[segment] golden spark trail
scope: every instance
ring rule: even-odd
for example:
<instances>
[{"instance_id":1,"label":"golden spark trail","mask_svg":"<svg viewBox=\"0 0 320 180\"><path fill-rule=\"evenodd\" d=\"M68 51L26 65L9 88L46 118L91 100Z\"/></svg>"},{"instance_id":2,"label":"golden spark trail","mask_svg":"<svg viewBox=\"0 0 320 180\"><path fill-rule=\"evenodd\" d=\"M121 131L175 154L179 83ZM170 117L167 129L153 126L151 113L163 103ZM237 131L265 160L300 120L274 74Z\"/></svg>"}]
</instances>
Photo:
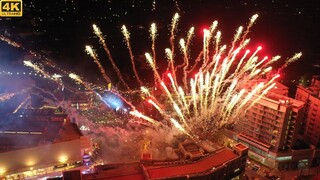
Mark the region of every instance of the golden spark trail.
<instances>
[{"instance_id":1,"label":"golden spark trail","mask_svg":"<svg viewBox=\"0 0 320 180\"><path fill-rule=\"evenodd\" d=\"M222 99L224 99L224 102L223 107L228 107L228 103L229 105L230 103L229 99L231 98L234 93L235 92L233 92L236 87L236 86L238 82L238 80L236 79L234 79L230 86L229 86L227 91L226 93L226 97ZM226 109L220 109L224 111ZM225 112L220 112L223 113Z\"/></svg>"},{"instance_id":2,"label":"golden spark trail","mask_svg":"<svg viewBox=\"0 0 320 180\"><path fill-rule=\"evenodd\" d=\"M21 107L25 105L31 98L31 96L29 96L25 98L13 112L14 115L19 109L21 109Z\"/></svg>"},{"instance_id":3,"label":"golden spark trail","mask_svg":"<svg viewBox=\"0 0 320 180\"><path fill-rule=\"evenodd\" d=\"M159 122L158 122L151 118L145 115L144 115L140 112L136 110L132 111L130 111L129 114L136 117L141 118L153 124L158 125L159 125Z\"/></svg>"},{"instance_id":4,"label":"golden spark trail","mask_svg":"<svg viewBox=\"0 0 320 180\"><path fill-rule=\"evenodd\" d=\"M183 122L186 127L189 128L190 128L187 123L185 118L181 110L177 104L175 103L173 103L173 106L178 115Z\"/></svg>"},{"instance_id":5,"label":"golden spark trail","mask_svg":"<svg viewBox=\"0 0 320 180\"><path fill-rule=\"evenodd\" d=\"M130 43L130 34L127 29L125 25L123 25L121 29L125 39L129 53L130 57L133 70L134 74L135 75L138 82L141 87L143 83L142 82L140 78L136 69L136 67L133 54L132 51Z\"/></svg>"},{"instance_id":6,"label":"golden spark trail","mask_svg":"<svg viewBox=\"0 0 320 180\"><path fill-rule=\"evenodd\" d=\"M240 99L242 96L246 91L245 89L242 89L239 93L235 95L233 99L230 101L230 103L227 108L227 114L231 113L231 110L235 107L236 103L238 103Z\"/></svg>"},{"instance_id":7,"label":"golden spark trail","mask_svg":"<svg viewBox=\"0 0 320 180\"><path fill-rule=\"evenodd\" d=\"M210 87L211 83L210 85L210 76L209 72L206 72L205 79L205 92L204 107L206 109L208 109L208 98Z\"/></svg>"},{"instance_id":8,"label":"golden spark trail","mask_svg":"<svg viewBox=\"0 0 320 180\"><path fill-rule=\"evenodd\" d=\"M252 102L248 108L249 109L250 108L256 103L264 97L270 90L276 86L276 83L274 83L272 84L265 89L259 96L258 94L258 97L254 100Z\"/></svg>"},{"instance_id":9,"label":"golden spark trail","mask_svg":"<svg viewBox=\"0 0 320 180\"><path fill-rule=\"evenodd\" d=\"M0 102L6 101L17 95L25 93L29 91L31 89L29 88L25 88L27 89L23 89L18 92L12 93L10 93L0 94Z\"/></svg>"},{"instance_id":10,"label":"golden spark trail","mask_svg":"<svg viewBox=\"0 0 320 180\"><path fill-rule=\"evenodd\" d=\"M271 71L272 69L271 65L270 67L264 69L263 74L264 74Z\"/></svg>"},{"instance_id":11,"label":"golden spark trail","mask_svg":"<svg viewBox=\"0 0 320 180\"><path fill-rule=\"evenodd\" d=\"M199 84L197 85L199 85L198 89L199 87L198 93L200 96L199 95L200 103L200 109L203 109L203 102L204 104L203 96L204 82L203 77L203 73L201 72L199 72Z\"/></svg>"},{"instance_id":12,"label":"golden spark trail","mask_svg":"<svg viewBox=\"0 0 320 180\"><path fill-rule=\"evenodd\" d=\"M31 67L32 68L37 72L41 73L45 78L50 78L50 75L48 74L43 70L35 64L34 64L30 61L24 60L26 61L23 61L25 66Z\"/></svg>"},{"instance_id":13,"label":"golden spark trail","mask_svg":"<svg viewBox=\"0 0 320 180\"><path fill-rule=\"evenodd\" d=\"M189 48L192 38L194 35L194 27L191 27L189 30L187 35L186 48L187 50Z\"/></svg>"},{"instance_id":14,"label":"golden spark trail","mask_svg":"<svg viewBox=\"0 0 320 180\"><path fill-rule=\"evenodd\" d=\"M92 88L86 83L77 75L73 73L70 73L69 76L70 78L83 85L87 90L92 91Z\"/></svg>"},{"instance_id":15,"label":"golden spark trail","mask_svg":"<svg viewBox=\"0 0 320 180\"><path fill-rule=\"evenodd\" d=\"M152 47L151 45L152 50L152 54L154 62L155 64L156 60L156 56L155 45L155 40L157 35L157 31L156 24L154 23L152 23L149 31L150 31L151 38L152 42Z\"/></svg>"},{"instance_id":16,"label":"golden spark trail","mask_svg":"<svg viewBox=\"0 0 320 180\"><path fill-rule=\"evenodd\" d=\"M183 75L182 80L183 78L183 84L185 89L188 90L187 81L187 69L189 65L189 58L187 52L187 48L183 39L182 38L180 42L184 57L184 63L182 64L183 70Z\"/></svg>"},{"instance_id":17,"label":"golden spark trail","mask_svg":"<svg viewBox=\"0 0 320 180\"><path fill-rule=\"evenodd\" d=\"M278 55L276 56L275 56L268 62L263 66L266 66L271 65L273 63L277 61L282 57Z\"/></svg>"},{"instance_id":18,"label":"golden spark trail","mask_svg":"<svg viewBox=\"0 0 320 180\"><path fill-rule=\"evenodd\" d=\"M151 95L149 91L146 87L142 86L143 87L140 87L141 92L146 95L148 96L152 96Z\"/></svg>"},{"instance_id":19,"label":"golden spark trail","mask_svg":"<svg viewBox=\"0 0 320 180\"><path fill-rule=\"evenodd\" d=\"M106 44L105 40L102 33L98 27L94 24L93 25L94 33L99 39L99 40L103 47L112 65L114 70L115 70L118 77L124 86L128 89L130 89L128 85L123 78L119 69L115 63L112 56L110 51L109 50L109 49ZM98 64L99 68L101 67Z\"/></svg>"},{"instance_id":20,"label":"golden spark trail","mask_svg":"<svg viewBox=\"0 0 320 180\"><path fill-rule=\"evenodd\" d=\"M10 39L1 35L0 36L0 40L1 40L7 43L12 46L18 48L20 48L25 49L21 46L22 45L18 43L13 41Z\"/></svg>"},{"instance_id":21,"label":"golden spark trail","mask_svg":"<svg viewBox=\"0 0 320 180\"><path fill-rule=\"evenodd\" d=\"M215 65L213 72L214 72L216 71L217 67L218 64L217 64L219 61L223 52L225 51L226 47L226 45L222 46L214 56L212 59L212 60L207 66L204 70L206 71L212 68L213 65ZM215 73L211 73L213 74Z\"/></svg>"},{"instance_id":22,"label":"golden spark trail","mask_svg":"<svg viewBox=\"0 0 320 180\"><path fill-rule=\"evenodd\" d=\"M95 63L97 64L100 71L103 77L106 81L108 83L112 83L112 82L108 76L107 75L98 58L97 55L92 48L92 46L86 45L85 48L85 50L87 53L88 54L92 57Z\"/></svg>"},{"instance_id":23,"label":"golden spark trail","mask_svg":"<svg viewBox=\"0 0 320 180\"><path fill-rule=\"evenodd\" d=\"M187 42L185 42L182 38L180 41L180 45L183 52L184 60L183 65L182 63L183 73L183 78L182 76L184 87L187 91L188 90L187 81L187 70L189 67L189 53L188 55L189 48L192 38L194 34L194 27L191 27L188 32L187 37Z\"/></svg>"},{"instance_id":24,"label":"golden spark trail","mask_svg":"<svg viewBox=\"0 0 320 180\"><path fill-rule=\"evenodd\" d=\"M190 83L191 87L191 95L193 103L193 110L195 114L195 116L199 116L198 115L197 100L198 96L196 92L196 83L194 79L191 79Z\"/></svg>"},{"instance_id":25,"label":"golden spark trail","mask_svg":"<svg viewBox=\"0 0 320 180\"><path fill-rule=\"evenodd\" d=\"M11 99L14 95L15 97L16 93L9 93L2 95L1 93L0 96L0 102L1 102Z\"/></svg>"},{"instance_id":26,"label":"golden spark trail","mask_svg":"<svg viewBox=\"0 0 320 180\"><path fill-rule=\"evenodd\" d=\"M216 34L215 39L215 43L216 41L215 46L215 51L216 53L219 52L219 46L221 39L221 33L219 30Z\"/></svg>"},{"instance_id":27,"label":"golden spark trail","mask_svg":"<svg viewBox=\"0 0 320 180\"><path fill-rule=\"evenodd\" d=\"M175 119L171 118L170 120L175 127L182 132L192 138L194 137L192 136L178 123Z\"/></svg>"},{"instance_id":28,"label":"golden spark trail","mask_svg":"<svg viewBox=\"0 0 320 180\"><path fill-rule=\"evenodd\" d=\"M243 56L238 64L236 69L232 76L236 75L236 73L237 75L243 62L246 57L250 52L250 50L246 50L245 54ZM239 75L240 77L242 73L240 73Z\"/></svg>"},{"instance_id":29,"label":"golden spark trail","mask_svg":"<svg viewBox=\"0 0 320 180\"><path fill-rule=\"evenodd\" d=\"M190 112L186 101L185 94L182 88L179 86L178 88L179 94L182 100L184 107L187 111L188 114L190 114Z\"/></svg>"},{"instance_id":30,"label":"golden spark trail","mask_svg":"<svg viewBox=\"0 0 320 180\"><path fill-rule=\"evenodd\" d=\"M148 63L152 69L154 73L155 79L157 79L158 82L161 83L161 78L158 72L154 63L152 62L154 62L150 54L149 53L145 53L145 56Z\"/></svg>"},{"instance_id":31,"label":"golden spark trail","mask_svg":"<svg viewBox=\"0 0 320 180\"><path fill-rule=\"evenodd\" d=\"M198 56L195 61L195 63L191 69L186 72L188 73L193 72L196 68L198 64L201 60L201 56L203 55L203 51L201 51L198 55Z\"/></svg>"},{"instance_id":32,"label":"golden spark trail","mask_svg":"<svg viewBox=\"0 0 320 180\"><path fill-rule=\"evenodd\" d=\"M288 59L284 65L280 68L279 69L278 71L280 71L286 67L291 63L295 61L301 57L302 55L302 53L300 52L298 53L296 53L292 58Z\"/></svg>"},{"instance_id":33,"label":"golden spark trail","mask_svg":"<svg viewBox=\"0 0 320 180\"><path fill-rule=\"evenodd\" d=\"M171 73L168 73L168 76L170 80L171 84L172 88L173 86L174 91L177 96L178 98L179 96L179 94L177 89L177 85L176 85L172 76Z\"/></svg>"},{"instance_id":34,"label":"golden spark trail","mask_svg":"<svg viewBox=\"0 0 320 180\"><path fill-rule=\"evenodd\" d=\"M251 56L248 60L246 66L243 68L246 70L251 69L249 68L254 66L253 65L257 59L256 55L262 48L260 45L257 49Z\"/></svg>"},{"instance_id":35,"label":"golden spark trail","mask_svg":"<svg viewBox=\"0 0 320 180\"><path fill-rule=\"evenodd\" d=\"M247 102L257 93L264 87L264 83L260 82L262 83L260 83L250 92L249 93L242 102L239 106L239 109L243 107L245 105L246 105Z\"/></svg>"},{"instance_id":36,"label":"golden spark trail","mask_svg":"<svg viewBox=\"0 0 320 180\"><path fill-rule=\"evenodd\" d=\"M172 95L168 89L164 82L161 82L161 85L164 89L168 97L173 104L175 103L174 99L173 99Z\"/></svg>"},{"instance_id":37,"label":"golden spark trail","mask_svg":"<svg viewBox=\"0 0 320 180\"><path fill-rule=\"evenodd\" d=\"M157 34L157 29L155 23L152 23L149 31L150 31L151 38L152 42L151 49L152 49L153 63L154 64L156 65L156 56L155 45L155 41ZM156 85L156 81L157 83L156 77L154 77L154 85Z\"/></svg>"},{"instance_id":38,"label":"golden spark trail","mask_svg":"<svg viewBox=\"0 0 320 180\"><path fill-rule=\"evenodd\" d=\"M253 71L263 63L269 58L266 56L260 61L260 62L253 66L255 67L252 68L252 72Z\"/></svg>"},{"instance_id":39,"label":"golden spark trail","mask_svg":"<svg viewBox=\"0 0 320 180\"><path fill-rule=\"evenodd\" d=\"M173 54L171 50L168 48L166 48L165 51L167 57L169 61L169 64L171 68L172 77L173 77L175 83L177 84L175 69L174 64Z\"/></svg>"},{"instance_id":40,"label":"golden spark trail","mask_svg":"<svg viewBox=\"0 0 320 180\"><path fill-rule=\"evenodd\" d=\"M171 74L172 73L168 73L168 78L169 76L170 81L175 93L177 98L176 98L180 105L183 106L184 106L183 102L181 100L182 96L181 98L177 88L177 84L175 84L174 80Z\"/></svg>"},{"instance_id":41,"label":"golden spark trail","mask_svg":"<svg viewBox=\"0 0 320 180\"><path fill-rule=\"evenodd\" d=\"M242 42L241 40L240 44L244 44L243 43L245 40L250 31L250 30L253 25L255 21L258 17L258 14L253 15L250 19L250 21L246 29L246 31L245 31L243 36L242 37Z\"/></svg>"},{"instance_id":42,"label":"golden spark trail","mask_svg":"<svg viewBox=\"0 0 320 180\"><path fill-rule=\"evenodd\" d=\"M204 68L204 67L207 63L209 56L209 51L208 47L209 48L210 32L209 30L205 29L203 31L204 35L203 36L203 62L204 60L202 68Z\"/></svg>"},{"instance_id":43,"label":"golden spark trail","mask_svg":"<svg viewBox=\"0 0 320 180\"><path fill-rule=\"evenodd\" d=\"M243 32L243 28L244 27L240 26L237 31L234 37L234 40L233 40L231 48L228 55L229 57L230 55L233 51L233 50L235 47L236 42L238 41L241 36L242 30Z\"/></svg>"},{"instance_id":44,"label":"golden spark trail","mask_svg":"<svg viewBox=\"0 0 320 180\"><path fill-rule=\"evenodd\" d=\"M52 76L50 75L42 69L37 65L32 63L31 61L26 60L22 61L24 62L24 65L32 68L37 72L43 75L45 79L46 78L47 78L53 81L59 85L61 88L62 86L62 90L65 87L62 81L59 76L56 75L56 74Z\"/></svg>"},{"instance_id":45,"label":"golden spark trail","mask_svg":"<svg viewBox=\"0 0 320 180\"><path fill-rule=\"evenodd\" d=\"M173 18L171 24L170 39L171 51L173 55L174 53L174 45L175 33L177 26L178 21L180 16L178 15L180 14L176 13Z\"/></svg>"},{"instance_id":46,"label":"golden spark trail","mask_svg":"<svg viewBox=\"0 0 320 180\"><path fill-rule=\"evenodd\" d=\"M166 116L166 113L156 104L153 100L149 99L148 102L149 103L153 105L161 114Z\"/></svg>"}]
</instances>

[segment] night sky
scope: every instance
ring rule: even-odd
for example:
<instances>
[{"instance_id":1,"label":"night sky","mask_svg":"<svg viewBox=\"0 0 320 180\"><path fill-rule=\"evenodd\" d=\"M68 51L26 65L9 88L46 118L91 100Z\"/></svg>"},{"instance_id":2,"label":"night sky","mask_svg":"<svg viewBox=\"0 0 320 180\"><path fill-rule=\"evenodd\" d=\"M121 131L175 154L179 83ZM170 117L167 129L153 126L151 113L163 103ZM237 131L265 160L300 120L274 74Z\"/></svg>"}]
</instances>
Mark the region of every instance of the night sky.
<instances>
[{"instance_id":1,"label":"night sky","mask_svg":"<svg viewBox=\"0 0 320 180\"><path fill-rule=\"evenodd\" d=\"M85 45L89 44L94 46L107 71L112 71L111 66L103 50L99 47L99 43L92 31L92 23L97 24L106 36L106 41L115 60L121 71L126 72L131 66L128 52L124 43L120 28L124 23L131 34L131 43L133 52L140 68L144 69L142 56L146 51L151 52L151 45L148 31L151 23L156 22L159 35L155 46L161 58L165 48L169 46L169 26L174 13L179 13L181 17L179 22L176 40L184 37L191 26L195 26L195 37L193 43L196 49L195 54L199 53L196 43L202 43L202 29L210 26L215 19L219 21L218 27L222 32L222 42L229 45L236 30L240 25L246 26L253 14L258 13L259 17L249 36L252 40L249 48L254 49L261 44L263 48L260 54L269 56L282 55L282 61L300 51L304 54L301 59L287 67L283 72L283 80L298 79L320 73L320 52L320 3L316 0L297 0L293 1L287 0L252 0L248 1L242 0L235 1L231 0L192 0L188 1L176 0L151 0L147 1L137 0L61 0L52 1L33 0L28 1L24 0L24 6L23 17L13 18L0 18L0 34L22 44L25 48L40 53L56 62L62 68L79 73L84 73L89 76L95 76L99 75L98 69L90 57L84 51ZM4 42L0 42L0 69L9 66L14 67L22 61L22 50L9 46Z\"/></svg>"}]
</instances>

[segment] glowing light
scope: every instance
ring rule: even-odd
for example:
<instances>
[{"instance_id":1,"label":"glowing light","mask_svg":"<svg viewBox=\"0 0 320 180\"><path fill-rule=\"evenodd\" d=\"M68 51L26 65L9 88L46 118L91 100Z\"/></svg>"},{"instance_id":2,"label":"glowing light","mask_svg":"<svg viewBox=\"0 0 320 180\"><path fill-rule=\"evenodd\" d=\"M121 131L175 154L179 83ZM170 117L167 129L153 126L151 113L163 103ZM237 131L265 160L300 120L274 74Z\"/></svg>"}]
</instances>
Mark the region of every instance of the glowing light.
<instances>
[{"instance_id":1,"label":"glowing light","mask_svg":"<svg viewBox=\"0 0 320 180\"><path fill-rule=\"evenodd\" d=\"M142 114L141 112L134 110L135 111L130 111L129 113L134 116L140 118L141 118L148 121L149 122L153 124L157 124L156 125L160 123L155 120L147 116Z\"/></svg>"},{"instance_id":2,"label":"glowing light","mask_svg":"<svg viewBox=\"0 0 320 180\"><path fill-rule=\"evenodd\" d=\"M6 174L4 173L7 171L4 167L0 167L0 175Z\"/></svg>"},{"instance_id":3,"label":"glowing light","mask_svg":"<svg viewBox=\"0 0 320 180\"><path fill-rule=\"evenodd\" d=\"M133 106L118 94L114 92L110 91L106 91L100 95L99 93L96 93L105 104L110 108L116 111L122 111L122 113L129 113L133 108Z\"/></svg>"},{"instance_id":4,"label":"glowing light","mask_svg":"<svg viewBox=\"0 0 320 180\"><path fill-rule=\"evenodd\" d=\"M66 163L68 160L68 156L66 155L61 155L58 157L58 161L61 163Z\"/></svg>"}]
</instances>

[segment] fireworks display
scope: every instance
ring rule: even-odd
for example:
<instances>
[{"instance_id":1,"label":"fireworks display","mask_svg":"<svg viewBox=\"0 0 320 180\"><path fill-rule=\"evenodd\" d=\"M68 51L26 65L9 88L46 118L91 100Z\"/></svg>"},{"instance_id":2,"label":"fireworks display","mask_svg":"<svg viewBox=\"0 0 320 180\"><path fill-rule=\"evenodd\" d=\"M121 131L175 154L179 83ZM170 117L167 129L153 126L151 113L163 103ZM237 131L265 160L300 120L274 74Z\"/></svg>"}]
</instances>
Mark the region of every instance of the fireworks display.
<instances>
[{"instance_id":1,"label":"fireworks display","mask_svg":"<svg viewBox=\"0 0 320 180\"><path fill-rule=\"evenodd\" d=\"M85 50L98 67L106 85L96 84L87 82L85 76L80 76L75 73L64 70L48 59L35 63L28 60L24 61L24 65L30 67L44 78L54 82L60 87L66 88L74 93L79 90L65 83L65 77L70 78L97 97L96 99L106 106L110 113L103 112L98 106L93 106L80 113L84 116L88 116L86 121L81 120L81 125L85 124L89 117L95 123L101 123L113 128L122 127L127 123L135 123L150 127L156 132L168 134L180 134L195 140L211 139L224 127L236 123L244 115L245 111L256 103L273 88L281 70L299 58L302 53L297 53L291 58L287 59L279 69L274 70L272 65L280 60L280 56L268 57L260 57L261 45L251 52L247 47L250 41L248 35L258 15L252 16L247 26L238 28L229 46L222 43L222 32L218 30L218 21L214 21L208 29L203 30L202 46L199 52L194 52L191 42L195 36L195 27L191 27L184 38L178 38L176 33L178 28L179 14L175 14L172 19L169 31L169 48L164 49L165 57L161 57L156 47L157 29L156 24L152 23L149 30L151 42L150 52L145 53L145 63L150 67L154 81L153 86L148 87L149 82L143 82L135 63L136 59L132 51L129 32L124 24L121 29L129 56L135 79L129 81L136 81L140 90L131 88L132 82L126 82L119 68L106 43L104 36L97 25L93 25L93 32L98 38L110 62L118 80L124 86L116 87L115 76L111 79L101 63L97 51L90 45L85 46ZM0 101L7 101L17 93L1 94ZM157 64L168 64L163 72ZM26 98L16 110L22 107L30 99ZM55 70L58 74L46 71L46 67ZM57 105L66 104L62 102L51 102ZM22 47L9 43L18 48ZM96 128L90 126L91 131ZM10 39L1 39L8 42ZM71 108L64 105L66 109ZM131 142L140 141L136 139Z\"/></svg>"},{"instance_id":2,"label":"fireworks display","mask_svg":"<svg viewBox=\"0 0 320 180\"><path fill-rule=\"evenodd\" d=\"M221 44L221 32L217 30L218 21L214 21L209 29L204 29L202 51L198 53L195 60L191 60L191 49L190 45L194 32L194 27L190 28L187 36L187 40L180 39L179 43L182 56L180 58L175 50L175 38L178 21L180 16L176 13L172 19L169 39L170 43L170 48L165 49L167 60L168 58L168 67L164 77L157 67L155 40L157 31L155 24L151 25L150 31L152 42L151 49L152 53L145 53L146 61L150 66L153 72L155 81L155 87L162 90L160 95L148 91L147 87L141 87L142 93L145 97L146 101L152 105L161 115L155 120L144 115L135 109L128 113L132 115L146 120L153 123L157 122L163 122L169 126L173 126L183 133L193 138L205 138L215 134L218 130L227 125L235 123L244 113L246 109L250 107L265 95L271 89L275 86L275 81L279 76L277 73L271 74L272 64L280 59L280 56L275 56L269 60L268 57L260 58L258 54L262 47L259 46L252 54L246 48L250 41L248 34L259 15L253 15L250 20L246 28L240 27L238 28L230 46ZM130 34L125 26L122 26L122 30L128 50L136 79L139 84L143 85L135 67L134 58L130 44ZM291 58L287 60L280 70L300 57L302 53L297 53ZM94 32L98 36L101 43L104 44L104 40L98 27L94 24ZM120 80L126 84L119 74L119 70L114 63L114 66ZM112 63L114 62L110 55L110 51L106 51ZM182 64L178 65L174 62L183 60ZM259 81L264 78L263 82ZM106 45L102 46L106 49Z\"/></svg>"}]
</instances>

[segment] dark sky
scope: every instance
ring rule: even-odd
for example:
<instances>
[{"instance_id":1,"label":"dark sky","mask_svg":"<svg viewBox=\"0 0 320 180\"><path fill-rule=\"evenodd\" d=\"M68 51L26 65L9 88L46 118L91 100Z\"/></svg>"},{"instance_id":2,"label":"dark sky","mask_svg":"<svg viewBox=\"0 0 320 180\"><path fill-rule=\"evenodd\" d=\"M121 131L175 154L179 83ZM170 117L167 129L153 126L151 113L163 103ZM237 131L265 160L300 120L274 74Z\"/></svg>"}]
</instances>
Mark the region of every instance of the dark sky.
<instances>
[{"instance_id":1,"label":"dark sky","mask_svg":"<svg viewBox=\"0 0 320 180\"><path fill-rule=\"evenodd\" d=\"M82 73L93 74L99 74L96 66L88 55L84 51L84 45L89 44L95 46L101 60L106 58L104 51L100 48L97 40L92 32L92 23L97 24L106 36L106 40L114 58L121 70L129 69L130 59L124 43L120 28L124 23L131 33L131 42L134 55L137 59L145 52L150 50L149 28L152 21L157 24L159 35L157 41L157 49L160 57L165 47L169 47L169 26L174 13L178 12L181 16L179 23L179 30L177 34L177 39L183 37L191 26L195 26L196 32L194 43L201 42L201 29L210 26L214 20L218 20L224 43L229 44L237 27L241 25L245 26L253 14L258 13L259 17L250 35L252 39L250 47L254 48L261 44L264 48L261 54L270 56L281 55L284 60L297 52L302 52L303 56L300 60L292 64L284 70L283 74L288 79L297 79L303 76L309 76L320 72L320 68L314 65L320 64L320 32L320 3L315 0L247 0L219 0L192 0L188 1L176 0L152 0L146 1L136 0L60 0L55 1L31 0L24 2L23 18L0 18L0 31L1 35L8 37L20 43L27 49L36 51L55 61L63 68ZM5 66L21 59L17 57L21 51L0 42L0 65ZM107 70L112 70L110 63L104 60L103 64Z\"/></svg>"}]
</instances>

